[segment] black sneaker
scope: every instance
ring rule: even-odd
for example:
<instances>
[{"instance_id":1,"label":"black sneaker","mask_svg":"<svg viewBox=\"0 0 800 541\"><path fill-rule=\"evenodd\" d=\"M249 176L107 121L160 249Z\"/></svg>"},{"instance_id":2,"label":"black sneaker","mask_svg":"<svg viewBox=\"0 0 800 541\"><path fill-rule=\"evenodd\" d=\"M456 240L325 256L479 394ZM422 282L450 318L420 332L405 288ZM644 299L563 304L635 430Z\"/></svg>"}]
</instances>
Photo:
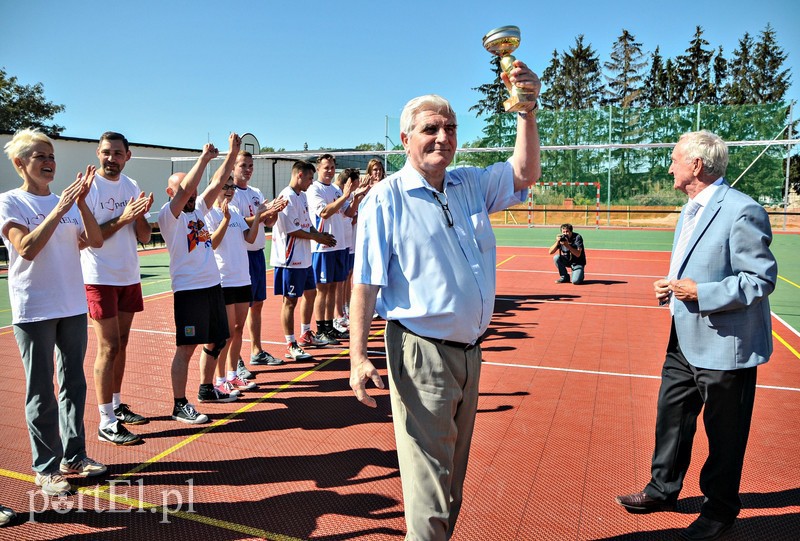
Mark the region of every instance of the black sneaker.
<instances>
[{"instance_id":1,"label":"black sneaker","mask_svg":"<svg viewBox=\"0 0 800 541\"><path fill-rule=\"evenodd\" d=\"M236 372L238 376L244 379L254 379L254 374L247 369L241 357L238 358Z\"/></svg>"},{"instance_id":2,"label":"black sneaker","mask_svg":"<svg viewBox=\"0 0 800 541\"><path fill-rule=\"evenodd\" d=\"M232 396L232 395L221 391L217 388L212 386L201 386L198 395L198 400L201 402L221 402L219 403L231 402L237 400L237 396Z\"/></svg>"},{"instance_id":3,"label":"black sneaker","mask_svg":"<svg viewBox=\"0 0 800 541\"><path fill-rule=\"evenodd\" d=\"M188 402L182 405L175 405L173 409L172 419L189 424L201 424L206 423L210 420L206 415L198 413L191 404Z\"/></svg>"},{"instance_id":4,"label":"black sneaker","mask_svg":"<svg viewBox=\"0 0 800 541\"><path fill-rule=\"evenodd\" d=\"M98 437L99 441L123 446L128 445L133 445L142 442L141 437L132 433L123 425L120 420L105 428L99 428L98 433Z\"/></svg>"},{"instance_id":5,"label":"black sneaker","mask_svg":"<svg viewBox=\"0 0 800 541\"><path fill-rule=\"evenodd\" d=\"M251 355L250 362L251 365L260 365L275 366L284 364L283 360L274 357L265 351L261 351L256 355Z\"/></svg>"},{"instance_id":6,"label":"black sneaker","mask_svg":"<svg viewBox=\"0 0 800 541\"><path fill-rule=\"evenodd\" d=\"M149 424L149 420L141 415L135 413L130 410L128 405L123 403L113 410L118 421L125 424L134 425Z\"/></svg>"},{"instance_id":7,"label":"black sneaker","mask_svg":"<svg viewBox=\"0 0 800 541\"><path fill-rule=\"evenodd\" d=\"M317 338L321 341L328 345L339 345L342 343L329 331L327 332L321 332L317 334Z\"/></svg>"},{"instance_id":8,"label":"black sneaker","mask_svg":"<svg viewBox=\"0 0 800 541\"><path fill-rule=\"evenodd\" d=\"M328 335L336 340L349 340L349 331L341 331L337 329L333 328L327 332Z\"/></svg>"}]
</instances>

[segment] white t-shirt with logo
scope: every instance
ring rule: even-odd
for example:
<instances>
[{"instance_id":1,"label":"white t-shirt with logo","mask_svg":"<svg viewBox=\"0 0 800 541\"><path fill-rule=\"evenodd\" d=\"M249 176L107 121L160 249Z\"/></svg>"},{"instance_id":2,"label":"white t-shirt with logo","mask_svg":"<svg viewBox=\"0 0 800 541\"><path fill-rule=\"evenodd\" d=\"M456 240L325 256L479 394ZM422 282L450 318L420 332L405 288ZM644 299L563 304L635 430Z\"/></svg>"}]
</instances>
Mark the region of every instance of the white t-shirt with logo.
<instances>
[{"instance_id":1,"label":"white t-shirt with logo","mask_svg":"<svg viewBox=\"0 0 800 541\"><path fill-rule=\"evenodd\" d=\"M237 208L242 216L247 218L255 215L255 210L265 199L261 191L257 188L250 186L244 189L237 186L232 199L231 204ZM262 230L256 237L253 243L247 243L247 251L253 251L265 249L266 241L266 237L263 231L263 224Z\"/></svg>"},{"instance_id":2,"label":"white t-shirt with logo","mask_svg":"<svg viewBox=\"0 0 800 541\"><path fill-rule=\"evenodd\" d=\"M19 189L15 189L0 195L0 230L9 254L8 285L13 324L26 323L73 316L87 313L87 304L81 271L79 248L79 237L84 230L83 221L75 203L63 217L51 237L32 260L26 260L17 252L5 233L6 226L10 223L20 224L32 232L58 204L60 198L54 194L39 196Z\"/></svg>"},{"instance_id":3,"label":"white t-shirt with logo","mask_svg":"<svg viewBox=\"0 0 800 541\"><path fill-rule=\"evenodd\" d=\"M280 194L289 204L280 212L272 231L272 237L270 265L274 267L295 268L306 268L312 265L311 251L311 240L297 238L288 234L299 230L310 231L312 224L309 212L307 198L304 192L297 193L288 185Z\"/></svg>"},{"instance_id":4,"label":"white t-shirt with logo","mask_svg":"<svg viewBox=\"0 0 800 541\"><path fill-rule=\"evenodd\" d=\"M326 219L322 218L320 214L326 207L342 196L341 190L334 184L327 185L316 179L307 192L309 210L313 218L315 227L318 231L332 234L337 242L336 246L331 247L312 241L311 246L313 252L330 252L345 249L344 212L348 206L347 202L332 216Z\"/></svg>"},{"instance_id":5,"label":"white t-shirt with logo","mask_svg":"<svg viewBox=\"0 0 800 541\"><path fill-rule=\"evenodd\" d=\"M139 259L137 249L135 222L126 225L105 240L101 248L87 248L81 251L81 258L84 284L123 286L140 283ZM97 221L101 225L122 214L131 197L138 198L141 192L137 182L121 173L119 180L112 181L96 174L86 201ZM150 218L150 214L146 213L145 218Z\"/></svg>"},{"instance_id":6,"label":"white t-shirt with logo","mask_svg":"<svg viewBox=\"0 0 800 541\"><path fill-rule=\"evenodd\" d=\"M202 197L197 196L195 210L191 212L181 212L177 218L172 214L169 201L162 207L157 218L161 233L169 252L170 260L170 273L173 291L181 291L208 288L220 284L220 277L211 243L211 236L205 221L205 214L209 211Z\"/></svg>"},{"instance_id":7,"label":"white t-shirt with logo","mask_svg":"<svg viewBox=\"0 0 800 541\"><path fill-rule=\"evenodd\" d=\"M214 250L215 258L220 275L222 287L236 287L250 285L249 264L245 234L250 228L237 209L229 206L230 216L226 232L219 246ZM213 207L205 216L209 230L213 234L219 227L224 218L221 208Z\"/></svg>"}]
</instances>

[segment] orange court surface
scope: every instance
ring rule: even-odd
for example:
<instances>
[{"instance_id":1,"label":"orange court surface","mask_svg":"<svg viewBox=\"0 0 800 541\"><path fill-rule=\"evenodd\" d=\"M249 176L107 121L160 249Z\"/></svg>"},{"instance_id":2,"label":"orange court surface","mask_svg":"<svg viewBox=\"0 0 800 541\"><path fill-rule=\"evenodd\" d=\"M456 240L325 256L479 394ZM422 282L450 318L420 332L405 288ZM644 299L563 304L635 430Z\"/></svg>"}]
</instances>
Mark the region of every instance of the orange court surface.
<instances>
[{"instance_id":1,"label":"orange court surface","mask_svg":"<svg viewBox=\"0 0 800 541\"><path fill-rule=\"evenodd\" d=\"M370 389L379 406L372 410L358 403L348 385L349 363L347 347L308 350L316 359L273 367L251 367L259 387L232 404L198 404L195 395L198 381L197 352L190 371L187 397L213 422L195 427L171 420L170 364L175 347L171 292L146 298L145 311L134 318L122 399L152 421L130 429L146 438L143 446L115 447L96 440L98 413L91 376L96 342L91 328L85 364L87 377L86 437L89 456L109 466L107 474L97 478L69 478L81 491L67 498L47 498L35 490L24 410L24 375L11 327L0 328L0 367L5 385L0 397L0 502L21 515L16 525L0 529L0 540L156 540L401 540L404 536L403 506L387 390ZM698 513L702 499L697 478L708 448L700 419L692 464L676 512L630 515L614 502L614 496L641 490L649 479L660 371L670 327L669 309L657 307L651 285L670 265L668 252L592 250L584 285L554 284L557 274L546 248L500 248L498 254L496 311L483 350L480 399L461 515L453 539L460 540L675 540ZM800 532L800 336L773 317L775 351L770 362L759 369L759 385L741 488L742 513L725 540L798 540ZM264 313L265 348L276 356L284 353L278 323L279 299L269 294ZM386 382L381 320L374 321L370 351Z\"/></svg>"}]
</instances>

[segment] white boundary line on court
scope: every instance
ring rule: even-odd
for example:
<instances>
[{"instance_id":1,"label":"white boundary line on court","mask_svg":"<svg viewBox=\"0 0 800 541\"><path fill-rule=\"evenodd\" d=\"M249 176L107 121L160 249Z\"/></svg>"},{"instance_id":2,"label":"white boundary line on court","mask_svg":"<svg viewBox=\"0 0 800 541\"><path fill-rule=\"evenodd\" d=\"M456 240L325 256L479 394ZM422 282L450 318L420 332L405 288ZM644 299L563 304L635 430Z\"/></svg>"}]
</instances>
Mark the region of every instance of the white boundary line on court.
<instances>
[{"instance_id":1,"label":"white boundary line on court","mask_svg":"<svg viewBox=\"0 0 800 541\"><path fill-rule=\"evenodd\" d=\"M660 380L661 376L646 375L642 374L621 373L564 368L541 366L533 366L508 363L500 363L483 361L481 365L488 365L508 368L506 367L551 371L577 373L591 375L596 375L616 377L623 377L643 379L653 379ZM757 385L758 388L776 390L781 390L795 392L800 392L800 388L761 385Z\"/></svg>"},{"instance_id":2,"label":"white boundary line on court","mask_svg":"<svg viewBox=\"0 0 800 541\"><path fill-rule=\"evenodd\" d=\"M641 278L648 279L654 279L663 278L663 275L652 275L630 274L595 273L592 273L592 276L609 277ZM508 269L500 267L496 269L499 272L509 272L554 274L558 271L546 270L520 269Z\"/></svg>"}]
</instances>

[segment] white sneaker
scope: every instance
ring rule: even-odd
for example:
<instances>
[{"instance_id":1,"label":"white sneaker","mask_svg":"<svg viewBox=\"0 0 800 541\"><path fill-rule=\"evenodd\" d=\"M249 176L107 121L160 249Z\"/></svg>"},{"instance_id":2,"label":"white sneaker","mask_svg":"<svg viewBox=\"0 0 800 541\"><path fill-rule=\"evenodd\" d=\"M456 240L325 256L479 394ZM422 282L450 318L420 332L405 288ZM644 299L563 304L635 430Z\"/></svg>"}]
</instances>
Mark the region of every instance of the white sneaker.
<instances>
[{"instance_id":1,"label":"white sneaker","mask_svg":"<svg viewBox=\"0 0 800 541\"><path fill-rule=\"evenodd\" d=\"M57 496L66 493L71 493L73 489L69 482L65 479L61 473L57 472L47 474L37 473L35 479L35 484L40 487L43 493L50 496Z\"/></svg>"},{"instance_id":2,"label":"white sneaker","mask_svg":"<svg viewBox=\"0 0 800 541\"><path fill-rule=\"evenodd\" d=\"M349 321L345 318L334 319L333 325L336 330L343 333L348 332L349 328Z\"/></svg>"},{"instance_id":3,"label":"white sneaker","mask_svg":"<svg viewBox=\"0 0 800 541\"><path fill-rule=\"evenodd\" d=\"M62 462L60 466L61 473L66 474L76 474L83 477L88 477L100 475L106 472L107 468L106 466L87 457L84 458L71 463Z\"/></svg>"},{"instance_id":4,"label":"white sneaker","mask_svg":"<svg viewBox=\"0 0 800 541\"><path fill-rule=\"evenodd\" d=\"M0 505L0 527L4 526L14 521L17 517L16 513L10 508L2 505Z\"/></svg>"},{"instance_id":5,"label":"white sneaker","mask_svg":"<svg viewBox=\"0 0 800 541\"><path fill-rule=\"evenodd\" d=\"M295 341L287 346L287 352L284 357L291 358L296 361L301 360L307 360L312 358L312 355L306 353Z\"/></svg>"}]
</instances>

